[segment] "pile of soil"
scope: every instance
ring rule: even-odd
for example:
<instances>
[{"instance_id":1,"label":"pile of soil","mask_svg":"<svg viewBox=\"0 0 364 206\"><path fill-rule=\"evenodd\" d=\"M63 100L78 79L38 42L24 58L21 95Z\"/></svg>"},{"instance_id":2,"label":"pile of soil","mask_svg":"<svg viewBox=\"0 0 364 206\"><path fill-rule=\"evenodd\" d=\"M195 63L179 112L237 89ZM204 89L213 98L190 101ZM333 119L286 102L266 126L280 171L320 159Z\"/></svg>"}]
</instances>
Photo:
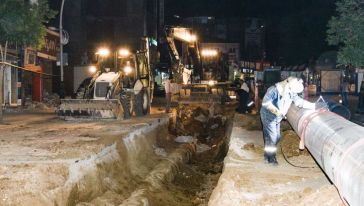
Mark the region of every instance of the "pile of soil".
<instances>
[{"instance_id":1,"label":"pile of soil","mask_svg":"<svg viewBox=\"0 0 364 206\"><path fill-rule=\"evenodd\" d=\"M302 155L309 156L307 149L303 150L300 150L299 147L299 143L300 139L298 135L292 130L288 130L283 132L282 133L282 137L280 143L280 147L282 147L282 150L285 156L288 158Z\"/></svg>"},{"instance_id":2,"label":"pile of soil","mask_svg":"<svg viewBox=\"0 0 364 206\"><path fill-rule=\"evenodd\" d=\"M32 112L54 112L59 105L60 103L60 98L58 94L50 94L46 93L43 98L43 101L41 102L31 101L33 100L29 97L26 98L24 107L20 106L15 108L6 108L6 112L12 113L13 112L17 113L25 111Z\"/></svg>"},{"instance_id":3,"label":"pile of soil","mask_svg":"<svg viewBox=\"0 0 364 206\"><path fill-rule=\"evenodd\" d=\"M60 103L60 97L59 95L54 93L52 94L50 94L46 93L43 99L43 103L47 105L49 107L58 107L58 106Z\"/></svg>"},{"instance_id":4,"label":"pile of soil","mask_svg":"<svg viewBox=\"0 0 364 206\"><path fill-rule=\"evenodd\" d=\"M304 151L299 150L299 147L298 147L300 139L298 135L292 130L292 128L287 121L282 121L281 124L281 138L280 142L278 146L282 147L282 150L287 158L303 155L308 156L309 154L306 148ZM253 131L256 130L262 130L262 127L259 115L253 115L248 114L244 115L239 115L239 122L242 126L241 127L247 130ZM254 151L259 154L263 153L264 148L262 146L253 144L254 143L252 143L244 145L242 149ZM281 149L279 148L277 153L281 153Z\"/></svg>"}]
</instances>

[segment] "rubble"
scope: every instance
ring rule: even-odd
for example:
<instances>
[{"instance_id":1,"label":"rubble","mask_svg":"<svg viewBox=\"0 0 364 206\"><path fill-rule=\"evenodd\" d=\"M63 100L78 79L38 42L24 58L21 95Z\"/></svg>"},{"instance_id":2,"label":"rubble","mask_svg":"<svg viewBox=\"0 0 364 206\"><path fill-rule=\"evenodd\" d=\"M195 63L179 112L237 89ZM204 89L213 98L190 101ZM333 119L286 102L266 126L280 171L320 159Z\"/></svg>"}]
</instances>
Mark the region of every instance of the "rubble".
<instances>
[{"instance_id":1,"label":"rubble","mask_svg":"<svg viewBox=\"0 0 364 206\"><path fill-rule=\"evenodd\" d=\"M221 105L213 104L211 105L180 105L177 109L177 125L176 127L178 135L188 136L192 136L197 138L198 142L206 144L210 146L214 144L220 140L225 132L226 120L227 119L222 113Z\"/></svg>"},{"instance_id":2,"label":"rubble","mask_svg":"<svg viewBox=\"0 0 364 206\"><path fill-rule=\"evenodd\" d=\"M196 140L191 136L178 136L174 141L178 143L192 143Z\"/></svg>"},{"instance_id":3,"label":"rubble","mask_svg":"<svg viewBox=\"0 0 364 206\"><path fill-rule=\"evenodd\" d=\"M213 147L208 146L210 145L202 144L197 144L197 147L196 152L198 153L202 153L211 149Z\"/></svg>"},{"instance_id":4,"label":"rubble","mask_svg":"<svg viewBox=\"0 0 364 206\"><path fill-rule=\"evenodd\" d=\"M43 101L43 103L47 105L49 107L58 107L60 103L60 99L59 95L55 93L51 94L46 93L44 96Z\"/></svg>"},{"instance_id":5,"label":"rubble","mask_svg":"<svg viewBox=\"0 0 364 206\"><path fill-rule=\"evenodd\" d=\"M29 97L25 98L25 102L24 106L19 105L16 107L7 107L6 106L5 111L9 113L19 113L24 111L33 112L54 112L60 103L60 98L58 94L50 94L46 93L43 98L43 102L32 101L31 97Z\"/></svg>"}]
</instances>

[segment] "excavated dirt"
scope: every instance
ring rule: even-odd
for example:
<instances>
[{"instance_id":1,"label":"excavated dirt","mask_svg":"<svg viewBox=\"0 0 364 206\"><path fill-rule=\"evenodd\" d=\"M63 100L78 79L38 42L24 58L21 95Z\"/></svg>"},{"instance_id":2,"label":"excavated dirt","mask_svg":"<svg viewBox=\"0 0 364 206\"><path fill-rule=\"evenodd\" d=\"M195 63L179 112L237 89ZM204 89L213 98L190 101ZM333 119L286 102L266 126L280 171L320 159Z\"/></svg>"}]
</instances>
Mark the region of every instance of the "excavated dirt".
<instances>
[{"instance_id":1,"label":"excavated dirt","mask_svg":"<svg viewBox=\"0 0 364 206\"><path fill-rule=\"evenodd\" d=\"M152 122L156 121L162 115L145 118L136 118L123 122L66 122L58 120L53 114L47 113L25 115L14 113L7 117L7 121L0 126L0 205L77 205L81 206L112 205L153 205L164 206L175 205L188 206L219 205L342 205L335 187L331 185L307 151L299 151L298 146L299 140L286 121L282 121L282 137L278 153L279 167L274 167L264 164L262 158L263 148L259 115L238 115L234 120L233 141L229 143L229 129L234 109L229 106L223 108L217 105L180 105L174 112L176 119L171 121L170 125L159 126L149 131ZM196 140L192 143L185 144L174 142L178 136L191 136ZM281 150L289 161L296 165L309 167L305 169L293 167L283 160ZM239 140L238 136L248 136L249 141ZM132 133L141 128L146 128L146 132ZM218 204L214 204L220 195L223 200ZM223 162L228 148L230 153ZM153 108L160 113L164 111Z\"/></svg>"},{"instance_id":2,"label":"excavated dirt","mask_svg":"<svg viewBox=\"0 0 364 206\"><path fill-rule=\"evenodd\" d=\"M208 144L206 145L212 146L218 144L224 136L227 119L225 115L227 111L223 111L221 105L215 104L207 105L209 104L201 104L199 105L179 105L177 109L177 116L175 133L178 135L186 135L191 136L197 139L199 143Z\"/></svg>"},{"instance_id":3,"label":"excavated dirt","mask_svg":"<svg viewBox=\"0 0 364 206\"><path fill-rule=\"evenodd\" d=\"M197 150L187 163L179 165L177 173L172 181L164 184L163 187L156 191L151 195L152 205L157 205L164 206L175 205L188 206L207 205L210 196L221 174L223 166L223 158L225 157L227 148L226 141L226 137L227 115L231 115L231 111L224 111L217 105L210 106L206 105L190 106L192 105L180 105L177 109L177 118L175 126L171 128L173 135L168 139L172 139L177 136L184 135L190 135L197 139L195 146ZM159 143L159 147L163 147L167 152L173 143L164 141ZM197 148L203 145L208 148L200 153Z\"/></svg>"},{"instance_id":4,"label":"excavated dirt","mask_svg":"<svg viewBox=\"0 0 364 206\"><path fill-rule=\"evenodd\" d=\"M307 149L303 150L299 150L298 146L299 144L299 136L293 131L291 127L287 121L282 121L281 124L281 139L279 144L278 145L278 153L282 155L282 151L287 158L303 155L305 156L309 156ZM242 122L242 126L241 127L249 131L260 130L262 130L262 126L260 121L260 117L257 115L244 115ZM248 150L252 150L259 154L263 153L263 149L264 149L262 145L257 145L252 143L248 143L243 146L243 149Z\"/></svg>"},{"instance_id":5,"label":"excavated dirt","mask_svg":"<svg viewBox=\"0 0 364 206\"><path fill-rule=\"evenodd\" d=\"M196 136L198 141L192 144L185 144L177 143L173 140L178 136L186 133L178 132L175 124L171 126L172 133L168 134L168 125L147 131L153 121L159 123L158 116L143 118L135 118L121 123L116 121L100 122L81 121L67 122L60 120L52 113L48 113L40 108L43 112L24 114L19 112L6 115L6 121L0 128L0 147L1 151L0 172L0 205L78 205L82 206L99 205L142 205L146 202L150 205L206 205L210 195L222 171L222 162L226 148L224 144L226 120L222 114L208 111L200 108L192 112L193 118L201 114L208 114L200 128L194 127L202 135ZM142 128L147 128L146 132L132 133ZM206 130L210 130L207 137L203 135Z\"/></svg>"},{"instance_id":6,"label":"excavated dirt","mask_svg":"<svg viewBox=\"0 0 364 206\"><path fill-rule=\"evenodd\" d=\"M163 158L154 146L156 136L165 137L167 133L167 125L163 127L152 129L163 122L160 116L145 118L138 118L121 123L117 121L99 122L67 122L60 120L52 113L22 114L14 113L5 115L5 123L0 128L0 205L98 205L102 204L119 205L143 182L146 176ZM138 131L143 128L148 135Z\"/></svg>"}]
</instances>

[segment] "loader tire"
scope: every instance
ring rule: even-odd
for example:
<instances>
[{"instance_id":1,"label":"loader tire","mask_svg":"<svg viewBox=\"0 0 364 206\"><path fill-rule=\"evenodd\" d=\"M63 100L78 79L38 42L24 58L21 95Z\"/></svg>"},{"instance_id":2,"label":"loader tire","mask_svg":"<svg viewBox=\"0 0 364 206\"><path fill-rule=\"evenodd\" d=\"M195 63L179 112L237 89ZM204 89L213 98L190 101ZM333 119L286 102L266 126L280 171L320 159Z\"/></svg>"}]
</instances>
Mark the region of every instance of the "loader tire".
<instances>
[{"instance_id":1,"label":"loader tire","mask_svg":"<svg viewBox=\"0 0 364 206\"><path fill-rule=\"evenodd\" d=\"M140 117L144 115L143 110L143 90L138 93L140 94L136 94L135 97L135 108L134 106L135 113L137 117Z\"/></svg>"},{"instance_id":2,"label":"loader tire","mask_svg":"<svg viewBox=\"0 0 364 206\"><path fill-rule=\"evenodd\" d=\"M149 90L143 90L143 104L142 106L143 114L146 115L150 113L150 95L148 91Z\"/></svg>"},{"instance_id":3,"label":"loader tire","mask_svg":"<svg viewBox=\"0 0 364 206\"><path fill-rule=\"evenodd\" d=\"M130 119L132 115L133 109L132 105L132 101L131 96L125 93L121 93L120 96L120 101L122 105L124 113L124 119Z\"/></svg>"}]
</instances>

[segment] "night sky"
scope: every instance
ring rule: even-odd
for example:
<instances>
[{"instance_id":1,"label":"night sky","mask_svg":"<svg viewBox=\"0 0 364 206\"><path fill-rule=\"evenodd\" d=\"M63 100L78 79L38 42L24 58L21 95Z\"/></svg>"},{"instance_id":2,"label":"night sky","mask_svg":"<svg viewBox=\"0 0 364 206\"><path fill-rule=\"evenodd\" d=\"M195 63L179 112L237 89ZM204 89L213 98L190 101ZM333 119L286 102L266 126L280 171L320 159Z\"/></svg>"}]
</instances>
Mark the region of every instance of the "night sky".
<instances>
[{"instance_id":1,"label":"night sky","mask_svg":"<svg viewBox=\"0 0 364 206\"><path fill-rule=\"evenodd\" d=\"M281 64L292 65L297 64L306 63L315 59L325 51L333 49L327 45L326 38L327 22L335 13L335 0L237 0L166 0L166 18L167 22L173 22L173 15L178 15L182 17L180 18L194 16L210 16L231 18L257 17L264 19L266 26L266 44L267 60Z\"/></svg>"},{"instance_id":2,"label":"night sky","mask_svg":"<svg viewBox=\"0 0 364 206\"><path fill-rule=\"evenodd\" d=\"M326 38L327 22L335 13L335 0L165 0L165 14L166 24L174 23L177 20L172 16L178 15L182 18L196 16L213 16L219 18L236 18L255 17L262 18L265 22L265 27L266 35L265 39L266 55L266 60L282 65L295 65L309 62L315 60L324 52L330 50L335 49L327 45ZM51 4L52 8L58 8L60 0L49 0ZM96 0L87 0L91 2ZM57 20L51 21L57 23Z\"/></svg>"}]
</instances>

